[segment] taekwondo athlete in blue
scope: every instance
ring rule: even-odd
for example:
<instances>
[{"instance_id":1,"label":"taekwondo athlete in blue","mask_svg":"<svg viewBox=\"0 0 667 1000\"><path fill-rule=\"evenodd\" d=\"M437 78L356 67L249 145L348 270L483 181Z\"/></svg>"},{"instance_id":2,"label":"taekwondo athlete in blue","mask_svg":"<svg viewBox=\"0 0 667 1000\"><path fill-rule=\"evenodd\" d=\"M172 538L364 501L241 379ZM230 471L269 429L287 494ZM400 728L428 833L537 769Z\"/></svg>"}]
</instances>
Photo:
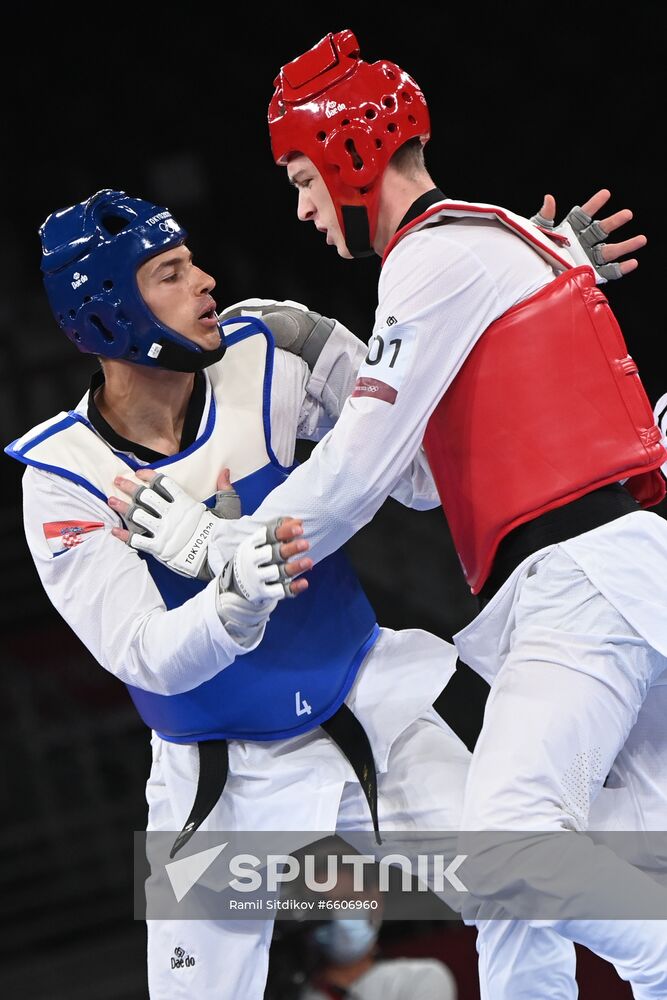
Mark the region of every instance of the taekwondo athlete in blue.
<instances>
[{"instance_id":1,"label":"taekwondo athlete in blue","mask_svg":"<svg viewBox=\"0 0 667 1000\"><path fill-rule=\"evenodd\" d=\"M152 559L119 543L112 533L122 522L106 500L122 494L114 487L119 476L139 479L146 466L210 503L220 467L229 466L247 511L292 467L296 435L320 438L337 418L366 348L336 323L312 372L300 357L274 349L262 324L244 319L228 325L228 345L206 332L216 328L209 285L181 291L197 319L184 337L153 314L140 297L137 275L144 269L176 276L177 287L202 278L185 251L185 235L167 210L108 190L49 218L43 228L45 285L58 323L76 346L103 359L103 369L75 409L45 421L10 445L7 452L24 463L25 529L31 553L49 598L101 664L125 682L153 730L153 767L147 789L149 829L171 831L201 823L203 829L373 829L368 808L377 793L381 824L397 829L412 821L434 830L455 828L470 754L430 706L455 670L453 647L419 630L380 630L348 566L329 576L328 610L340 608L337 630L329 627L314 585L311 605L284 600L277 607L275 590L255 610L249 637L239 634L237 592L160 570ZM150 921L149 926L149 982L151 997L262 997L272 921ZM122 410L108 410L108 390L118 372L148 393L154 375L152 402L160 403L170 376L193 379L180 444L160 450ZM295 663L278 662L279 683L292 676L284 699L275 698L273 658L239 671L261 647L266 618L280 609L292 615ZM208 800L211 811L186 821L209 758L202 749L227 746L229 779L223 794ZM351 728L372 754L367 781L345 742ZM199 959L183 974L164 966L170 952L185 944ZM302 663L307 630L321 637L307 673ZM414 499L421 473L415 472L396 492ZM221 685L212 710L199 695L210 683ZM252 732L251 704L256 705L255 737L217 739L222 733ZM324 661L333 680L317 677ZM433 505L429 479L423 504ZM278 705L262 705L259 692Z\"/></svg>"}]
</instances>

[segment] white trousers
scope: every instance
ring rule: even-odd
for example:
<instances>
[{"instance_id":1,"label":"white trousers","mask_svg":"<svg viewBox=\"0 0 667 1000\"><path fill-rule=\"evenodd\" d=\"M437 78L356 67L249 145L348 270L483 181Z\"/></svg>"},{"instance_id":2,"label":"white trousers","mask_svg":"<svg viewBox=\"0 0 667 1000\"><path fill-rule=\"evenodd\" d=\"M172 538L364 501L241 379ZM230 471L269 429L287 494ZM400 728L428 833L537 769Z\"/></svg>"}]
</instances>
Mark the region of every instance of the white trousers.
<instances>
[{"instance_id":1,"label":"white trousers","mask_svg":"<svg viewBox=\"0 0 667 1000\"><path fill-rule=\"evenodd\" d=\"M483 727L469 771L461 826L463 830L585 831L604 818L605 808L592 808L610 771L616 779L615 798L630 822L641 822L642 811L649 817L642 825L665 830L665 777L667 763L665 727L658 714L665 704L663 680L667 659L652 648L598 590L565 551L557 547L532 567L517 593L511 625L503 634L502 665L492 685ZM578 942L614 964L621 977L631 982L635 997L644 1000L667 996L667 921L659 920L595 920L574 920L567 917L573 899L585 900L593 913L607 885L626 885L629 897L640 898L650 912L665 912L665 889L640 871L585 838L573 837L570 845L559 843L563 873L557 885L563 917L534 922L534 926L551 927L565 939ZM544 887L537 878L524 885L510 871L538 872L545 840L526 837L514 869L506 865L502 850L487 849L475 860L476 882L472 887L478 899L498 899L511 911L513 892L539 909ZM496 1000L515 996L504 983L502 968L488 996ZM555 887L549 884L551 906Z\"/></svg>"},{"instance_id":2,"label":"white trousers","mask_svg":"<svg viewBox=\"0 0 667 1000\"><path fill-rule=\"evenodd\" d=\"M206 921L148 920L148 972L150 1000L240 1000L261 1000L265 988L273 924L271 920ZM386 772L378 777L378 804L381 831L454 831L458 829L470 754L433 709L412 724L393 744ZM515 1000L569 1000L574 994L574 948L550 929L534 928L524 922L486 921L479 934L482 961L479 967L483 983L488 968L492 979L500 967ZM367 803L357 782L346 782L338 811L337 832L344 836L352 831L371 830ZM159 765L151 776L152 795L160 785ZM171 963L176 954L190 958L190 965ZM484 984L484 996L495 996ZM162 801L162 820L168 818ZM174 822L162 829L177 829Z\"/></svg>"},{"instance_id":3,"label":"white trousers","mask_svg":"<svg viewBox=\"0 0 667 1000\"><path fill-rule=\"evenodd\" d=\"M202 829L219 830L234 829L333 830L343 834L371 829L367 802L342 755L319 730L293 741L281 741L272 751L259 745L230 744L231 774L219 806ZM273 923L267 920L148 921L148 973L151 1000L238 1000L261 1000L264 991ZM459 830L471 754L433 710L427 708L396 737L392 735L390 749L379 754L378 801L381 830L428 831ZM515 921L488 920L478 926L479 972L482 1000L573 1000L576 996L574 946L552 928ZM420 670L440 676L427 662L451 658L451 647L437 638L412 629L396 633L384 630L348 703L363 720L375 749L388 738L389 714L394 719L409 697L414 697L415 676ZM181 829L193 801L198 763L194 749L155 741L153 766L147 788L150 830L175 831ZM625 745L616 789L603 791L596 804L613 794L615 814L623 802L629 818L625 829L646 828L644 797L655 803L658 789L651 787L643 761L648 741L644 738ZM658 732L658 713L648 714L649 700L643 708L648 730ZM662 753L659 736L649 755L649 765ZM612 824L610 811L592 826L602 829ZM372 704L382 704L385 716L369 717ZM632 774L631 792L620 786ZM653 819L661 812L655 805Z\"/></svg>"},{"instance_id":4,"label":"white trousers","mask_svg":"<svg viewBox=\"0 0 667 1000\"><path fill-rule=\"evenodd\" d=\"M148 974L151 1000L240 1000L261 1000L265 988L273 920L206 921L148 920ZM387 771L378 777L378 810L381 829L438 830L457 830L470 753L433 709L425 717L418 719L395 741L390 753ZM357 781L344 783L338 814L337 832L371 829L368 805ZM158 811L157 802L150 800L164 788L158 760L153 767L148 793L154 816ZM166 801L162 798L159 807L161 829L179 829L175 817L170 820ZM195 963L173 967L171 960L178 948ZM332 745L331 754L338 756L341 752ZM300 795L307 796L307 788L301 788Z\"/></svg>"}]
</instances>

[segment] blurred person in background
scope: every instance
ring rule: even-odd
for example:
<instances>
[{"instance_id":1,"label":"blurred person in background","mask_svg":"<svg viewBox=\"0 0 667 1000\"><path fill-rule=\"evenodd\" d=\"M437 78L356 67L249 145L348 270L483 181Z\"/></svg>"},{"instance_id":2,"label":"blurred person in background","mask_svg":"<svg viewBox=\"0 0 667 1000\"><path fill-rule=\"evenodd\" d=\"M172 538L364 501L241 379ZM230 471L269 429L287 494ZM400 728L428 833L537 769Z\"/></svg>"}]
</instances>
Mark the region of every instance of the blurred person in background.
<instances>
[{"instance_id":1,"label":"blurred person in background","mask_svg":"<svg viewBox=\"0 0 667 1000\"><path fill-rule=\"evenodd\" d=\"M299 1000L456 1000L458 993L454 976L446 965L437 958L411 958L395 957L383 958L380 944L384 910L384 898L379 889L376 869L365 869L363 890L355 890L351 869L348 865L339 865L335 889L326 894L330 899L352 901L357 908L352 916L346 916L341 908L336 918L311 925L306 932L305 950L313 966ZM322 880L326 875L323 869L317 877Z\"/></svg>"},{"instance_id":2,"label":"blurred person in background","mask_svg":"<svg viewBox=\"0 0 667 1000\"><path fill-rule=\"evenodd\" d=\"M312 944L318 956L318 964L302 994L301 1000L456 1000L458 993L454 976L444 963L434 958L383 958L377 942L381 931L381 922L372 917L342 917L322 924L311 931Z\"/></svg>"}]
</instances>

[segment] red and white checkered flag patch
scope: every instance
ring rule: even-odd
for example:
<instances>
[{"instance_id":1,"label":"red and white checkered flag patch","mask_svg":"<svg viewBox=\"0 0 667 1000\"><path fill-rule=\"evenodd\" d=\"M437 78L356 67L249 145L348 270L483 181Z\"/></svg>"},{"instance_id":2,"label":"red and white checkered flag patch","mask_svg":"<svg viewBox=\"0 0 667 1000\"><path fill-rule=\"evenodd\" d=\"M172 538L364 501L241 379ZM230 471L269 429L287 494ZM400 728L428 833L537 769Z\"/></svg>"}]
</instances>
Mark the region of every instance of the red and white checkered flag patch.
<instances>
[{"instance_id":1,"label":"red and white checkered flag patch","mask_svg":"<svg viewBox=\"0 0 667 1000\"><path fill-rule=\"evenodd\" d=\"M103 522L91 522L74 520L68 521L47 522L43 524L44 535L53 554L56 555L68 550L82 543L90 532L106 527Z\"/></svg>"}]
</instances>

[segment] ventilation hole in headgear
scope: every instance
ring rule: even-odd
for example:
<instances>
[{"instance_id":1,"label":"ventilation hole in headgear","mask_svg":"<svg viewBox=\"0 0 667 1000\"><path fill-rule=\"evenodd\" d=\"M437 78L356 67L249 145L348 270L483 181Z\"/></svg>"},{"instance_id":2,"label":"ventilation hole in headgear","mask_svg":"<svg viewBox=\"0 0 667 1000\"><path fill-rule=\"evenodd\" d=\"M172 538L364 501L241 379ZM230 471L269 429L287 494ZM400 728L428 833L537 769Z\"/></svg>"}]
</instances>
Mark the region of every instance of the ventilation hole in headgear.
<instances>
[{"instance_id":1,"label":"ventilation hole in headgear","mask_svg":"<svg viewBox=\"0 0 667 1000\"><path fill-rule=\"evenodd\" d=\"M321 131L317 133L316 137L318 141L323 141L325 140L327 135L325 131Z\"/></svg>"},{"instance_id":2,"label":"ventilation hole in headgear","mask_svg":"<svg viewBox=\"0 0 667 1000\"><path fill-rule=\"evenodd\" d=\"M389 67L385 66L384 65L383 70L384 72L387 77L392 80L395 79L395 74Z\"/></svg>"},{"instance_id":3,"label":"ventilation hole in headgear","mask_svg":"<svg viewBox=\"0 0 667 1000\"><path fill-rule=\"evenodd\" d=\"M401 95L403 99L406 103L411 103L413 99L412 95L408 92L407 91L403 91Z\"/></svg>"},{"instance_id":4,"label":"ventilation hole in headgear","mask_svg":"<svg viewBox=\"0 0 667 1000\"><path fill-rule=\"evenodd\" d=\"M123 216L109 214L103 216L101 220L102 225L111 236L115 236L128 226L129 220Z\"/></svg>"},{"instance_id":5,"label":"ventilation hole in headgear","mask_svg":"<svg viewBox=\"0 0 667 1000\"><path fill-rule=\"evenodd\" d=\"M359 170L363 168L364 164L362 157L360 156L352 139L348 139L345 143L345 147L351 157L354 170Z\"/></svg>"},{"instance_id":6,"label":"ventilation hole in headgear","mask_svg":"<svg viewBox=\"0 0 667 1000\"><path fill-rule=\"evenodd\" d=\"M416 118L411 114L409 115L408 116L408 120L410 123L411 124L416 124Z\"/></svg>"},{"instance_id":7,"label":"ventilation hole in headgear","mask_svg":"<svg viewBox=\"0 0 667 1000\"><path fill-rule=\"evenodd\" d=\"M384 107L390 109L395 107L395 99L391 96L387 95L382 98L382 103Z\"/></svg>"},{"instance_id":8,"label":"ventilation hole in headgear","mask_svg":"<svg viewBox=\"0 0 667 1000\"><path fill-rule=\"evenodd\" d=\"M111 344L114 342L114 336L103 324L99 317L93 315L89 318L91 323L102 336L106 343Z\"/></svg>"},{"instance_id":9,"label":"ventilation hole in headgear","mask_svg":"<svg viewBox=\"0 0 667 1000\"><path fill-rule=\"evenodd\" d=\"M390 122L387 126L387 131L391 133L392 133L396 131L398 127L396 123L394 122Z\"/></svg>"},{"instance_id":10,"label":"ventilation hole in headgear","mask_svg":"<svg viewBox=\"0 0 667 1000\"><path fill-rule=\"evenodd\" d=\"M73 335L74 340L78 343L80 343L82 338L81 337L80 333L75 331Z\"/></svg>"},{"instance_id":11,"label":"ventilation hole in headgear","mask_svg":"<svg viewBox=\"0 0 667 1000\"><path fill-rule=\"evenodd\" d=\"M377 138L375 140L375 145L377 149L381 149L383 144L381 139Z\"/></svg>"},{"instance_id":12,"label":"ventilation hole in headgear","mask_svg":"<svg viewBox=\"0 0 667 1000\"><path fill-rule=\"evenodd\" d=\"M103 282L103 289L107 291L111 290L114 286L114 282L112 280L108 279Z\"/></svg>"},{"instance_id":13,"label":"ventilation hole in headgear","mask_svg":"<svg viewBox=\"0 0 667 1000\"><path fill-rule=\"evenodd\" d=\"M129 350L128 355L130 358L134 358L138 356L139 354L139 350L136 346L132 346Z\"/></svg>"},{"instance_id":14,"label":"ventilation hole in headgear","mask_svg":"<svg viewBox=\"0 0 667 1000\"><path fill-rule=\"evenodd\" d=\"M69 318L72 319L76 318L76 312L74 309L70 309L68 313Z\"/></svg>"},{"instance_id":15,"label":"ventilation hole in headgear","mask_svg":"<svg viewBox=\"0 0 667 1000\"><path fill-rule=\"evenodd\" d=\"M343 127L349 126L350 122L350 120L346 118L347 119L342 120L341 125Z\"/></svg>"},{"instance_id":16,"label":"ventilation hole in headgear","mask_svg":"<svg viewBox=\"0 0 667 1000\"><path fill-rule=\"evenodd\" d=\"M85 304L90 302L91 301L91 297L90 295L86 295L85 297L84 295L83 303Z\"/></svg>"},{"instance_id":17,"label":"ventilation hole in headgear","mask_svg":"<svg viewBox=\"0 0 667 1000\"><path fill-rule=\"evenodd\" d=\"M374 119L377 115L376 109L370 108L368 109L367 109L365 113L365 117L370 120Z\"/></svg>"}]
</instances>

